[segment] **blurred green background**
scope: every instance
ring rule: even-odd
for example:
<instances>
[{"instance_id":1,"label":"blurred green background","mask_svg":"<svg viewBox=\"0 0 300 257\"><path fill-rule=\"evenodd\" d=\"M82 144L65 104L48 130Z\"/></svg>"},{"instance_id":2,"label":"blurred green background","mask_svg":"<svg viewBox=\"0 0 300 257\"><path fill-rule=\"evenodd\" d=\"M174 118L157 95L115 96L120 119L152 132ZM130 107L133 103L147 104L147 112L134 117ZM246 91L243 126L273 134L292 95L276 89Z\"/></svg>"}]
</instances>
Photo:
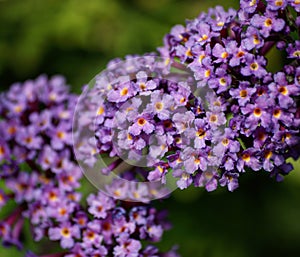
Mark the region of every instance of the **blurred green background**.
<instances>
[{"instance_id":1,"label":"blurred green background","mask_svg":"<svg viewBox=\"0 0 300 257\"><path fill-rule=\"evenodd\" d=\"M173 0L66 0L0 0L0 80L1 90L8 88L11 83L37 77L41 73L50 74L64 74L71 85L73 91L80 92L81 87L102 70L110 59L117 57L123 57L128 54L139 54L155 51L156 47L162 45L162 37L174 25L196 17L200 12L219 4L224 6L237 8L239 0L187 0L183 1ZM174 225L174 229L165 234L161 247L166 249L174 243L180 245L180 252L183 257L191 256L198 257L280 257L284 256L295 257L300 256L300 166L298 162L295 171L287 177L283 183L277 183L265 174L257 173L242 175L240 188L232 194L222 189L212 193L207 193L202 189L191 189L175 192L170 199L154 202L158 206L169 209L169 215ZM269 70L277 70L282 62L280 52L273 51L269 55ZM24 254L14 249L0 248L0 257L18 257ZM43 251L33 243L29 235L24 239L29 246Z\"/></svg>"}]
</instances>

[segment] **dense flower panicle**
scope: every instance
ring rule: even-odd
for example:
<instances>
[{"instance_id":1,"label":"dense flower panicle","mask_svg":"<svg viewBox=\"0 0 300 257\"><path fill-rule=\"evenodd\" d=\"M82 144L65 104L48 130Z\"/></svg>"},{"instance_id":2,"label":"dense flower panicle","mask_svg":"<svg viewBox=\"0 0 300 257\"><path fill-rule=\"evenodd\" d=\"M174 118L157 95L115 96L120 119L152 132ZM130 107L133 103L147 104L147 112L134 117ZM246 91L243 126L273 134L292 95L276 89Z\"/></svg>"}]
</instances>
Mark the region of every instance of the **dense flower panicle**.
<instances>
[{"instance_id":1,"label":"dense flower panicle","mask_svg":"<svg viewBox=\"0 0 300 257\"><path fill-rule=\"evenodd\" d=\"M214 146L206 142L213 139L213 133L218 133L219 128L225 125L226 119L220 99L212 93L205 93L205 97L210 101L203 100L193 92L195 87L193 78L187 72L183 75L174 72L170 72L168 60L160 59L154 56L141 56L135 58L129 57L124 61L108 67L105 74L101 74L95 78L95 85L89 92L90 96L84 99L77 109L77 113L82 113L85 108L84 115L77 120L86 122L86 128L96 132L89 138L82 137L78 142L78 157L92 166L97 162L98 153L114 158L110 164L102 169L103 174L108 175L124 165L123 160L128 163L126 172L122 174L123 178L136 181L142 177L146 181L168 183L166 178L169 173L175 177L180 188L185 188L191 184L193 175L199 167L214 173L213 168L220 163L213 152ZM134 199L147 201L147 195L159 194L159 191L137 183L138 187L133 195L127 198L116 190L112 195L121 199ZM96 137L96 145L88 147L89 142L93 142L93 137ZM148 62L144 68L139 67L140 62ZM208 104L207 112L204 111L204 104ZM124 68L119 72L118 65ZM226 79L230 84L230 77ZM89 114L93 110L98 112ZM198 153L202 147L202 154ZM220 76L224 73L220 70ZM91 148L90 152L85 150ZM186 151L189 147L191 151ZM128 173L133 175L128 177Z\"/></svg>"},{"instance_id":2,"label":"dense flower panicle","mask_svg":"<svg viewBox=\"0 0 300 257\"><path fill-rule=\"evenodd\" d=\"M143 256L143 251L145 251L142 246L141 241L156 242L160 240L164 230L170 228L169 223L165 222L164 214L149 206L136 204L131 206L125 203L112 199L100 192L96 195L92 194L88 196L87 200L88 206L88 214L80 205L72 214L72 218L67 221L62 221L57 225L52 225L48 231L48 235L51 240L56 240L60 241L61 247L70 250L70 253L65 255L69 257L81 255L83 256L93 256L98 253L101 256L106 256L113 253L113 256ZM156 247L152 246L157 252L158 256L163 256Z\"/></svg>"},{"instance_id":3,"label":"dense flower panicle","mask_svg":"<svg viewBox=\"0 0 300 257\"><path fill-rule=\"evenodd\" d=\"M165 45L159 49L163 62L154 56L143 57L128 56L124 62L116 60L109 64L105 76L101 74L96 78L93 92L97 97L91 101L97 108L97 114L92 114L85 120L95 132L97 146L86 154L87 145L83 143L81 151L86 161L92 166L96 161L95 155L104 154L115 159L109 166L102 169L102 173L108 175L123 166L123 160L132 165L126 168L128 172L137 172L131 178L143 177L147 181L160 181L164 184L169 173L176 178L178 186L182 189L192 185L203 186L209 191L216 189L218 185L227 186L230 191L237 188L239 174L249 170L259 171L263 169L269 172L279 180L291 170L286 161L289 157L298 158L295 150L299 145L299 38L299 20L294 14L300 11L296 2L282 1L240 1L241 7L238 11L230 9L226 12L222 7L217 7L199 15L196 19L188 21L186 26L176 25L164 39ZM273 46L284 52L291 62L274 74L268 71L266 54ZM146 167L146 172L138 172L134 166ZM173 76L174 68L182 71L179 76ZM91 138L85 142L92 142Z\"/></svg>"},{"instance_id":4,"label":"dense flower panicle","mask_svg":"<svg viewBox=\"0 0 300 257\"><path fill-rule=\"evenodd\" d=\"M122 165L122 160L131 161L133 166L142 161L149 172L144 175L145 180L166 182L166 177L170 172L177 180L177 185L183 189L192 184L205 187L210 191L217 188L218 182L223 186L227 185L230 191L237 187L239 174L248 170L257 170L265 169L278 179L290 171L285 162L290 157L299 158L293 149L299 145L299 67L299 38L294 39L291 34L299 34L299 20L295 16L292 9L298 13L297 3L286 1L241 1L241 8L237 11L230 9L226 12L221 6L199 15L195 20L187 21L186 26L176 25L164 39L165 45L158 50L164 59L164 65L158 65L154 58L137 60L132 57L127 58L122 69L116 71L118 59L107 67L112 76L96 77L95 92L102 99L96 119L96 128L97 148L94 152L120 158L102 171L106 175ZM275 44L292 62L274 74L268 71L266 54ZM187 72L185 78L172 80L170 75L175 67ZM162 68L153 76L152 71L158 66ZM149 72L143 71L146 66ZM87 159L94 162L92 157Z\"/></svg>"},{"instance_id":5,"label":"dense flower panicle","mask_svg":"<svg viewBox=\"0 0 300 257\"><path fill-rule=\"evenodd\" d=\"M35 241L39 241L46 237L53 241L58 241L65 252L52 254L57 257L70 256L105 256L115 254L115 256L144 256L150 248L159 256L166 256L153 246L142 247L142 242L156 242L160 240L164 230L170 228L164 216L154 208L147 205L137 203L132 205L113 200L101 193L88 195L87 205L81 201L82 196L79 190L82 173L74 158L72 147L72 119L77 97L69 92L63 77L56 76L49 79L45 76L40 76L35 80L14 84L8 91L1 94L0 99L0 177L5 186L0 191L0 208L4 208L8 202L14 202L18 204L15 210L0 222L0 237L4 246L14 245L21 249L23 244L20 240L25 219L29 219ZM128 194L134 191L117 187L121 194L124 189ZM32 253L28 252L26 256L36 256ZM176 256L175 250L170 252Z\"/></svg>"},{"instance_id":6,"label":"dense flower panicle","mask_svg":"<svg viewBox=\"0 0 300 257\"><path fill-rule=\"evenodd\" d=\"M1 193L1 207L8 201L15 201L20 207L4 221L10 225L12 231L6 233L6 241L11 241L11 244L21 245L19 238L24 218L30 218L33 224L45 222L51 217L56 217L62 220L68 218L68 211L73 209L80 197L74 190L79 187L79 180L82 176L80 169L75 163L72 152L71 128L70 124L73 116L73 107L76 103L78 97L70 93L63 77L56 76L49 79L45 76L41 76L34 80L13 84L9 90L0 96L0 134L1 140L0 144L1 168L0 178L5 182L5 188Z\"/></svg>"},{"instance_id":7,"label":"dense flower panicle","mask_svg":"<svg viewBox=\"0 0 300 257\"><path fill-rule=\"evenodd\" d=\"M217 171L206 171L202 168L198 168L193 174L188 176L181 170L176 172L185 178L185 183L206 186L208 190L215 189L218 179L221 186L227 186L230 191L237 187L239 174L249 170L257 171L262 169L269 172L279 180L292 170L292 166L285 161L290 157L298 159L299 155L294 149L299 149L299 97L300 93L299 80L299 16L299 10L300 4L296 1L262 1L240 0L240 9L236 12L230 8L227 13L221 6L210 10L208 14L202 13L196 20L187 21L186 26L176 25L164 39L165 45L158 50L164 58L170 58L170 62L181 63L191 69L197 82L197 86L201 88L207 86L212 89L220 100L228 125L226 132L213 151L223 158ZM282 70L274 73L268 71L266 54L274 45L290 59L290 63L284 66ZM211 139L205 138L198 147L202 154L204 145ZM211 180L206 181L201 178L206 174L214 181L215 185L211 187ZM203 127L210 123L204 122Z\"/></svg>"}]
</instances>

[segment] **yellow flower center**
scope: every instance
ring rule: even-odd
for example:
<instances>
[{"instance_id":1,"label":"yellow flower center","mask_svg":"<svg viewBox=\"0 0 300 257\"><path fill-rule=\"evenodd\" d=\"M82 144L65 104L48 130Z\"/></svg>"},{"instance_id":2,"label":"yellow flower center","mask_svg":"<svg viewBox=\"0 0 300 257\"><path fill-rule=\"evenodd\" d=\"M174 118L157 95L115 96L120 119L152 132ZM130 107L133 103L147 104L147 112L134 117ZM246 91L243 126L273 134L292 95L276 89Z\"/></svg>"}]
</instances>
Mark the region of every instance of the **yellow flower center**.
<instances>
[{"instance_id":1,"label":"yellow flower center","mask_svg":"<svg viewBox=\"0 0 300 257\"><path fill-rule=\"evenodd\" d=\"M263 114L262 113L261 109L257 107L258 108L255 108L253 112L255 117L259 117Z\"/></svg>"},{"instance_id":2,"label":"yellow flower center","mask_svg":"<svg viewBox=\"0 0 300 257\"><path fill-rule=\"evenodd\" d=\"M185 54L186 56L191 57L193 56L190 48L189 47Z\"/></svg>"},{"instance_id":3,"label":"yellow flower center","mask_svg":"<svg viewBox=\"0 0 300 257\"><path fill-rule=\"evenodd\" d=\"M161 174L162 172L163 174L164 170L161 166L157 166L157 168Z\"/></svg>"},{"instance_id":4,"label":"yellow flower center","mask_svg":"<svg viewBox=\"0 0 300 257\"><path fill-rule=\"evenodd\" d=\"M239 58L243 57L245 54L243 51L239 51L236 56Z\"/></svg>"},{"instance_id":5,"label":"yellow flower center","mask_svg":"<svg viewBox=\"0 0 300 257\"><path fill-rule=\"evenodd\" d=\"M144 126L145 125L147 121L143 118L139 118L137 122L138 125L140 126Z\"/></svg>"},{"instance_id":6,"label":"yellow flower center","mask_svg":"<svg viewBox=\"0 0 300 257\"><path fill-rule=\"evenodd\" d=\"M3 146L0 146L0 156L3 156L5 154L5 150Z\"/></svg>"},{"instance_id":7,"label":"yellow flower center","mask_svg":"<svg viewBox=\"0 0 300 257\"><path fill-rule=\"evenodd\" d=\"M157 102L155 105L156 110L161 111L163 108L163 103L161 102Z\"/></svg>"},{"instance_id":8,"label":"yellow flower center","mask_svg":"<svg viewBox=\"0 0 300 257\"><path fill-rule=\"evenodd\" d=\"M278 91L280 92L278 93L281 93L283 95L287 95L288 94L288 90L286 86L281 86Z\"/></svg>"},{"instance_id":9,"label":"yellow flower center","mask_svg":"<svg viewBox=\"0 0 300 257\"><path fill-rule=\"evenodd\" d=\"M18 105L14 107L14 111L17 113L18 113L22 112L22 108L23 110L22 106Z\"/></svg>"},{"instance_id":10,"label":"yellow flower center","mask_svg":"<svg viewBox=\"0 0 300 257\"><path fill-rule=\"evenodd\" d=\"M180 100L180 102L181 104L185 102L186 100L185 96L184 98L183 96Z\"/></svg>"},{"instance_id":11,"label":"yellow flower center","mask_svg":"<svg viewBox=\"0 0 300 257\"><path fill-rule=\"evenodd\" d=\"M28 144L32 143L33 139L32 137L27 137L25 140L26 143Z\"/></svg>"},{"instance_id":12,"label":"yellow flower center","mask_svg":"<svg viewBox=\"0 0 300 257\"><path fill-rule=\"evenodd\" d=\"M260 40L258 36L259 35L253 35L253 42L255 45L260 44Z\"/></svg>"},{"instance_id":13,"label":"yellow flower center","mask_svg":"<svg viewBox=\"0 0 300 257\"><path fill-rule=\"evenodd\" d=\"M201 127L196 133L196 137L197 136L202 139L203 138L207 135L206 134L205 129L204 131Z\"/></svg>"},{"instance_id":14,"label":"yellow flower center","mask_svg":"<svg viewBox=\"0 0 300 257\"><path fill-rule=\"evenodd\" d=\"M248 93L247 90L241 90L240 93L240 97L243 98L247 97Z\"/></svg>"},{"instance_id":15,"label":"yellow flower center","mask_svg":"<svg viewBox=\"0 0 300 257\"><path fill-rule=\"evenodd\" d=\"M280 118L281 114L281 110L277 109L275 111L274 109L273 116L276 118Z\"/></svg>"},{"instance_id":16,"label":"yellow flower center","mask_svg":"<svg viewBox=\"0 0 300 257\"><path fill-rule=\"evenodd\" d=\"M70 230L67 228L63 228L61 231L61 235L64 237L70 237L71 235Z\"/></svg>"},{"instance_id":17,"label":"yellow flower center","mask_svg":"<svg viewBox=\"0 0 300 257\"><path fill-rule=\"evenodd\" d=\"M101 106L98 108L97 115L102 115L104 112L104 108L105 107Z\"/></svg>"},{"instance_id":18,"label":"yellow flower center","mask_svg":"<svg viewBox=\"0 0 300 257\"><path fill-rule=\"evenodd\" d=\"M205 57L205 55L200 55L198 58L199 63L202 64L202 62Z\"/></svg>"},{"instance_id":19,"label":"yellow flower center","mask_svg":"<svg viewBox=\"0 0 300 257\"><path fill-rule=\"evenodd\" d=\"M12 126L7 129L9 130L7 130L10 135L11 135L15 134L17 129L15 128L17 127Z\"/></svg>"},{"instance_id":20,"label":"yellow flower center","mask_svg":"<svg viewBox=\"0 0 300 257\"><path fill-rule=\"evenodd\" d=\"M242 155L242 157L243 161L248 162L252 159L251 158L250 154L246 153Z\"/></svg>"},{"instance_id":21,"label":"yellow flower center","mask_svg":"<svg viewBox=\"0 0 300 257\"><path fill-rule=\"evenodd\" d=\"M204 76L207 78L210 76L211 72L209 69L205 71Z\"/></svg>"},{"instance_id":22,"label":"yellow flower center","mask_svg":"<svg viewBox=\"0 0 300 257\"><path fill-rule=\"evenodd\" d=\"M210 119L210 122L214 123L218 121L218 119L217 115L213 115L215 114L211 115L209 121Z\"/></svg>"},{"instance_id":23,"label":"yellow flower center","mask_svg":"<svg viewBox=\"0 0 300 257\"><path fill-rule=\"evenodd\" d=\"M219 81L220 85L225 86L226 84L226 79L225 78L221 78Z\"/></svg>"},{"instance_id":24,"label":"yellow flower center","mask_svg":"<svg viewBox=\"0 0 300 257\"><path fill-rule=\"evenodd\" d=\"M128 93L128 88L124 87L126 88L124 88L120 91L120 95L123 96L127 95Z\"/></svg>"},{"instance_id":25,"label":"yellow flower center","mask_svg":"<svg viewBox=\"0 0 300 257\"><path fill-rule=\"evenodd\" d=\"M228 57L228 53L227 52L223 52L221 55L222 58L224 59Z\"/></svg>"},{"instance_id":26,"label":"yellow flower center","mask_svg":"<svg viewBox=\"0 0 300 257\"><path fill-rule=\"evenodd\" d=\"M226 146L229 144L229 140L226 138L225 137L222 141L222 143L225 147Z\"/></svg>"},{"instance_id":27,"label":"yellow flower center","mask_svg":"<svg viewBox=\"0 0 300 257\"><path fill-rule=\"evenodd\" d=\"M199 158L195 158L194 163L197 165L201 164L199 163L201 162Z\"/></svg>"},{"instance_id":28,"label":"yellow flower center","mask_svg":"<svg viewBox=\"0 0 300 257\"><path fill-rule=\"evenodd\" d=\"M272 20L269 18L267 18L264 23L264 24L266 27L270 27L272 24Z\"/></svg>"},{"instance_id":29,"label":"yellow flower center","mask_svg":"<svg viewBox=\"0 0 300 257\"><path fill-rule=\"evenodd\" d=\"M296 50L293 54L293 56L298 57L300 57L300 50Z\"/></svg>"},{"instance_id":30,"label":"yellow flower center","mask_svg":"<svg viewBox=\"0 0 300 257\"><path fill-rule=\"evenodd\" d=\"M61 131L58 131L57 133L57 137L60 139L64 139L65 137L65 133Z\"/></svg>"},{"instance_id":31,"label":"yellow flower center","mask_svg":"<svg viewBox=\"0 0 300 257\"><path fill-rule=\"evenodd\" d=\"M272 157L273 153L271 151L267 151L264 155L265 159L270 159Z\"/></svg>"},{"instance_id":32,"label":"yellow flower center","mask_svg":"<svg viewBox=\"0 0 300 257\"><path fill-rule=\"evenodd\" d=\"M127 137L128 140L132 140L132 137L128 132Z\"/></svg>"},{"instance_id":33,"label":"yellow flower center","mask_svg":"<svg viewBox=\"0 0 300 257\"><path fill-rule=\"evenodd\" d=\"M259 67L257 63L255 62L250 65L250 69L254 71L258 70Z\"/></svg>"},{"instance_id":34,"label":"yellow flower center","mask_svg":"<svg viewBox=\"0 0 300 257\"><path fill-rule=\"evenodd\" d=\"M142 91L144 91L146 89L146 85L143 83L142 82L139 86Z\"/></svg>"},{"instance_id":35,"label":"yellow flower center","mask_svg":"<svg viewBox=\"0 0 300 257\"><path fill-rule=\"evenodd\" d=\"M202 36L199 40L200 41L204 41L208 39L208 35L205 34L203 35Z\"/></svg>"},{"instance_id":36,"label":"yellow flower center","mask_svg":"<svg viewBox=\"0 0 300 257\"><path fill-rule=\"evenodd\" d=\"M49 200L52 201L56 201L57 199L57 194L54 192L50 192L49 195Z\"/></svg>"},{"instance_id":37,"label":"yellow flower center","mask_svg":"<svg viewBox=\"0 0 300 257\"><path fill-rule=\"evenodd\" d=\"M64 208L62 208L59 210L59 214L62 216L64 216L67 212L68 211Z\"/></svg>"}]
</instances>

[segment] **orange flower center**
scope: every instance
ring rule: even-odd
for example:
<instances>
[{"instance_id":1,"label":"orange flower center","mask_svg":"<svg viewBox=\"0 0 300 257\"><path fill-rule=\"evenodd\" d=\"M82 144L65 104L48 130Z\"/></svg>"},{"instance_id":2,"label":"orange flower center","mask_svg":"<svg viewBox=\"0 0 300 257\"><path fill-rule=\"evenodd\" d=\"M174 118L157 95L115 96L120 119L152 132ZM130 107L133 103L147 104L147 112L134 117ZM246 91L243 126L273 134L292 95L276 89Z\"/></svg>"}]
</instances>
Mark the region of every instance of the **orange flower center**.
<instances>
[{"instance_id":1,"label":"orange flower center","mask_svg":"<svg viewBox=\"0 0 300 257\"><path fill-rule=\"evenodd\" d=\"M225 147L226 146L229 144L229 140L226 138L225 137L222 141L222 143Z\"/></svg>"},{"instance_id":2,"label":"orange flower center","mask_svg":"<svg viewBox=\"0 0 300 257\"><path fill-rule=\"evenodd\" d=\"M146 120L143 118L139 118L137 122L139 126L144 126L146 124Z\"/></svg>"},{"instance_id":3,"label":"orange flower center","mask_svg":"<svg viewBox=\"0 0 300 257\"><path fill-rule=\"evenodd\" d=\"M258 108L255 108L253 112L254 114L254 116L259 117L263 114L262 113L261 109L257 107Z\"/></svg>"},{"instance_id":4,"label":"orange flower center","mask_svg":"<svg viewBox=\"0 0 300 257\"><path fill-rule=\"evenodd\" d=\"M283 95L287 95L288 94L288 90L286 86L281 86L278 91L280 92L278 93L281 93Z\"/></svg>"},{"instance_id":5,"label":"orange flower center","mask_svg":"<svg viewBox=\"0 0 300 257\"><path fill-rule=\"evenodd\" d=\"M281 110L277 109L275 111L274 109L273 115L275 118L279 118L281 115Z\"/></svg>"},{"instance_id":6,"label":"orange flower center","mask_svg":"<svg viewBox=\"0 0 300 257\"><path fill-rule=\"evenodd\" d=\"M250 66L250 69L254 71L258 69L259 66L258 65L255 61L254 64L253 62Z\"/></svg>"},{"instance_id":7,"label":"orange flower center","mask_svg":"<svg viewBox=\"0 0 300 257\"><path fill-rule=\"evenodd\" d=\"M213 114L214 115L211 115L209 120L211 120L209 121L213 123L217 122L218 118L217 116Z\"/></svg>"},{"instance_id":8,"label":"orange flower center","mask_svg":"<svg viewBox=\"0 0 300 257\"><path fill-rule=\"evenodd\" d=\"M247 97L248 93L247 90L241 90L240 93L240 97L244 98Z\"/></svg>"},{"instance_id":9,"label":"orange flower center","mask_svg":"<svg viewBox=\"0 0 300 257\"><path fill-rule=\"evenodd\" d=\"M248 162L249 162L251 158L250 154L246 153L242 155L242 157L243 161Z\"/></svg>"},{"instance_id":10,"label":"orange flower center","mask_svg":"<svg viewBox=\"0 0 300 257\"><path fill-rule=\"evenodd\" d=\"M156 110L160 111L161 110L163 109L163 103L161 102L157 102L155 105Z\"/></svg>"},{"instance_id":11,"label":"orange flower center","mask_svg":"<svg viewBox=\"0 0 300 257\"><path fill-rule=\"evenodd\" d=\"M127 95L128 93L128 88L124 87L126 88L124 88L120 91L120 95L123 96Z\"/></svg>"},{"instance_id":12,"label":"orange flower center","mask_svg":"<svg viewBox=\"0 0 300 257\"><path fill-rule=\"evenodd\" d=\"M61 235L64 237L70 237L71 234L69 229L67 228L63 228L61 231Z\"/></svg>"},{"instance_id":13,"label":"orange flower center","mask_svg":"<svg viewBox=\"0 0 300 257\"><path fill-rule=\"evenodd\" d=\"M204 131L201 127L196 133L197 136L202 139L203 138L204 138L206 134L205 129Z\"/></svg>"},{"instance_id":14,"label":"orange flower center","mask_svg":"<svg viewBox=\"0 0 300 257\"><path fill-rule=\"evenodd\" d=\"M264 24L266 27L270 27L271 26L273 22L272 23L272 19L268 18L267 18L264 23Z\"/></svg>"}]
</instances>

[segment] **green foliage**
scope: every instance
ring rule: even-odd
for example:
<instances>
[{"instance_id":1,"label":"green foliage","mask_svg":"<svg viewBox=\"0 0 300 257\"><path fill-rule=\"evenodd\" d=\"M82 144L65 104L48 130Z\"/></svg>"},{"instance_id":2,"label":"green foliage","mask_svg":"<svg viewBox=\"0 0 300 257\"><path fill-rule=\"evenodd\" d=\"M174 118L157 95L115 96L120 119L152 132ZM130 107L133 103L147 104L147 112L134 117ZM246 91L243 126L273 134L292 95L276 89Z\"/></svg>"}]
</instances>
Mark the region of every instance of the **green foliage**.
<instances>
[{"instance_id":1,"label":"green foliage","mask_svg":"<svg viewBox=\"0 0 300 257\"><path fill-rule=\"evenodd\" d=\"M16 0L10 1L0 1L0 82L6 87L13 82L35 77L41 73L53 74L60 73L65 75L70 83L75 86L75 90L79 91L82 85L90 80L94 75L102 70L110 59L117 57L123 57L128 54L141 54L147 52L155 51L156 47L162 44L163 35L168 32L175 23L184 23L185 18L195 18L201 11L206 10L210 6L218 5L221 1L200 1L190 0L186 1L170 0L154 0L150 1L138 0L90 0L85 2L77 0L48 0L40 1L32 0L20 1ZM227 7L234 5L237 6L237 0L232 0L225 3Z\"/></svg>"}]
</instances>

